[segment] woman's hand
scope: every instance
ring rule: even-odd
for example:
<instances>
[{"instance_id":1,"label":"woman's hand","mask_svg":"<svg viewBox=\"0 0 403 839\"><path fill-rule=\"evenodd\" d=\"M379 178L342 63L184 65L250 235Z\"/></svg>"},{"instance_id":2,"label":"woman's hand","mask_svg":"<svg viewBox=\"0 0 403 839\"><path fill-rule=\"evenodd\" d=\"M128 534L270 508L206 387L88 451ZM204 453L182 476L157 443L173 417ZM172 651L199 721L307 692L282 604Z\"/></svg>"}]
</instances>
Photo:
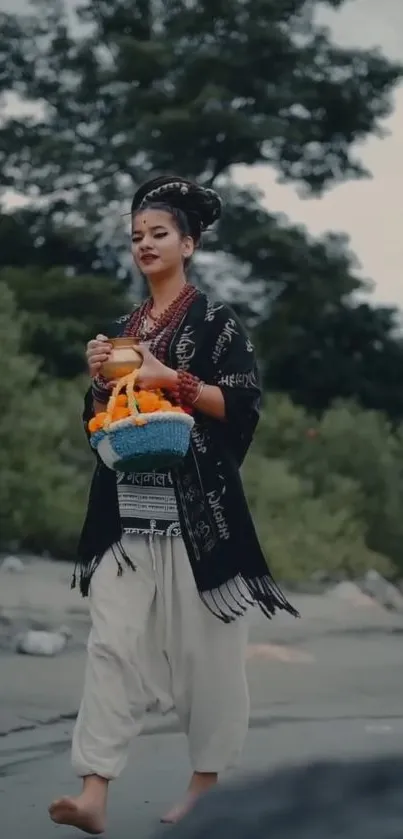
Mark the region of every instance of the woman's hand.
<instances>
[{"instance_id":1,"label":"woman's hand","mask_svg":"<svg viewBox=\"0 0 403 839\"><path fill-rule=\"evenodd\" d=\"M93 378L98 374L102 365L107 359L112 351L112 347L107 337L101 334L98 334L95 339L89 341L86 350L86 355L89 373L90 377Z\"/></svg>"},{"instance_id":2,"label":"woman's hand","mask_svg":"<svg viewBox=\"0 0 403 839\"><path fill-rule=\"evenodd\" d=\"M138 372L136 380L136 386L145 390L164 389L168 390L175 387L177 380L177 375L176 371L168 367L153 356L148 347L143 344L136 345L136 347L143 357L143 362Z\"/></svg>"}]
</instances>

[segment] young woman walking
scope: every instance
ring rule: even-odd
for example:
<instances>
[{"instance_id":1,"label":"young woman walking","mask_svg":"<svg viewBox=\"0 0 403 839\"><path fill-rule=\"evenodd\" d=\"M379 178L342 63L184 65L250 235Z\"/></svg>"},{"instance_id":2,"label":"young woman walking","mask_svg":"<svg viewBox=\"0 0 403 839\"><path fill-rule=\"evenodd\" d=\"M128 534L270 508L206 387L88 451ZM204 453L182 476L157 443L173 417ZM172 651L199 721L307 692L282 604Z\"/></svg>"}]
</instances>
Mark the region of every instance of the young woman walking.
<instances>
[{"instance_id":1,"label":"young woman walking","mask_svg":"<svg viewBox=\"0 0 403 839\"><path fill-rule=\"evenodd\" d=\"M269 618L279 609L297 615L272 578L258 542L243 491L239 471L258 423L260 395L254 348L233 313L227 306L212 301L188 283L186 269L204 230L218 219L222 205L217 194L183 179L166 177L153 180L139 189L132 202L132 245L134 261L148 281L150 295L147 301L116 323L108 336L133 335L140 343L143 360L137 384L143 389L161 389L175 396L195 414L190 450L182 463L169 471L129 474L115 473L97 461L79 551L81 594L89 594L92 624L83 697L73 737L72 759L75 771L84 781L79 797L59 799L50 806L50 816L57 823L73 825L90 833L101 833L105 828L108 785L124 769L131 739L139 731L147 709L156 705L164 712L174 707L187 736L193 773L184 800L163 819L171 823L180 819L202 792L216 783L219 774L238 761L248 728L249 702L245 670L248 607L256 603ZM98 371L111 350L106 337L99 336L88 343L87 356L92 385L85 399L84 424L97 412L103 410L111 392Z\"/></svg>"}]
</instances>

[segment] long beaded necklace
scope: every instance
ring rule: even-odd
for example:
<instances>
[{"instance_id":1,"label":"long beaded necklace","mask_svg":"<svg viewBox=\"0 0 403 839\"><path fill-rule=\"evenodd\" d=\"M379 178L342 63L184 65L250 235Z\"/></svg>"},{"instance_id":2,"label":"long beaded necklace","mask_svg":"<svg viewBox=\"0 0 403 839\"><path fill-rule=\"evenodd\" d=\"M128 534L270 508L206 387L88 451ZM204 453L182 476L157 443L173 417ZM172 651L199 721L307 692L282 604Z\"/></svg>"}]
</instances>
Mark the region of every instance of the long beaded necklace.
<instances>
[{"instance_id":1,"label":"long beaded necklace","mask_svg":"<svg viewBox=\"0 0 403 839\"><path fill-rule=\"evenodd\" d=\"M200 293L192 286L186 285L172 303L154 320L154 324L149 328L148 321L153 304L152 298L145 301L133 314L126 326L124 334L145 341L150 342L161 336L160 340L155 342L154 354L160 361L165 362L169 345L173 335L194 299Z\"/></svg>"},{"instance_id":2,"label":"long beaded necklace","mask_svg":"<svg viewBox=\"0 0 403 839\"><path fill-rule=\"evenodd\" d=\"M145 301L139 309L135 311L126 326L124 334L133 337L138 341L147 341L151 351L155 357L165 364L168 358L168 349L175 332L193 301L200 293L193 287L187 284L177 297L155 321L153 326L149 327L148 321L153 303L152 299ZM176 404L181 405L186 411L186 406L193 407L199 398L204 387L204 383L187 371L178 370L178 382L175 389L170 392Z\"/></svg>"}]
</instances>

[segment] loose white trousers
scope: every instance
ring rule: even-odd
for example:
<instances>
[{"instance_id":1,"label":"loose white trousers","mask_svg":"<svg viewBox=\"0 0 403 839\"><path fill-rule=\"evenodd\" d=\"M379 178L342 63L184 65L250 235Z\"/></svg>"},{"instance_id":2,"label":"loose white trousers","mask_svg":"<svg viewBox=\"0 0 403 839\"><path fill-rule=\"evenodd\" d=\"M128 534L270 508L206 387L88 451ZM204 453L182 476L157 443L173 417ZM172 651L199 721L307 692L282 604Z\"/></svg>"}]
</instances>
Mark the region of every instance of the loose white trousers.
<instances>
[{"instance_id":1,"label":"loose white trousers","mask_svg":"<svg viewBox=\"0 0 403 839\"><path fill-rule=\"evenodd\" d=\"M177 537L150 537L128 536L123 539L123 546L138 570L124 569L124 574L118 577L116 561L111 549L105 554L92 579L90 594L91 630L88 643L88 654L83 697L73 736L72 759L75 771L81 777L93 774L109 779L117 778L125 766L132 737L141 730L147 708L157 705L163 713L175 707L183 730L187 735L193 772L221 772L238 762L248 729L249 699L245 670L248 624L246 616L226 625L210 612L200 599L183 541Z\"/></svg>"}]
</instances>

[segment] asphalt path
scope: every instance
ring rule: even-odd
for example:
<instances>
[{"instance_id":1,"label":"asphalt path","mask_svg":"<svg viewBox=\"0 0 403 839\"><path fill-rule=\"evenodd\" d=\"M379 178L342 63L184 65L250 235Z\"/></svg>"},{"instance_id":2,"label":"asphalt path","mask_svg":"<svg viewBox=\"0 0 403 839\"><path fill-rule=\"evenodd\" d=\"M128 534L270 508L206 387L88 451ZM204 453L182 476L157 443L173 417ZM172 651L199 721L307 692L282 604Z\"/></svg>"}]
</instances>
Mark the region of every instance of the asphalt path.
<instances>
[{"instance_id":1,"label":"asphalt path","mask_svg":"<svg viewBox=\"0 0 403 839\"><path fill-rule=\"evenodd\" d=\"M403 618L365 601L326 596L296 598L303 617L297 621L284 616L271 623L254 614L252 620L248 665L252 704L251 725L242 765L237 774L311 761L318 757L403 754ZM53 664L4 655L0 656L1 702L0 712L13 714L18 700L20 718L24 717L24 704L31 709L34 695L38 723L0 737L0 835L6 839L52 839L69 839L77 834L69 828L57 828L48 820L47 805L54 797L75 792L79 787L70 770L69 743L73 721L63 718L63 707L74 710L82 674L83 653L73 650ZM147 839L153 835L161 815L181 794L187 783L189 772L185 738L178 730L175 718L150 717L146 732L133 743L128 769L111 790L108 837ZM60 714L48 720L41 709L41 696L45 707L51 681L53 705L57 701ZM62 670L67 677L58 681L62 685L73 684L73 695L56 698L55 676ZM24 696L16 675L26 665L30 668Z\"/></svg>"}]
</instances>

